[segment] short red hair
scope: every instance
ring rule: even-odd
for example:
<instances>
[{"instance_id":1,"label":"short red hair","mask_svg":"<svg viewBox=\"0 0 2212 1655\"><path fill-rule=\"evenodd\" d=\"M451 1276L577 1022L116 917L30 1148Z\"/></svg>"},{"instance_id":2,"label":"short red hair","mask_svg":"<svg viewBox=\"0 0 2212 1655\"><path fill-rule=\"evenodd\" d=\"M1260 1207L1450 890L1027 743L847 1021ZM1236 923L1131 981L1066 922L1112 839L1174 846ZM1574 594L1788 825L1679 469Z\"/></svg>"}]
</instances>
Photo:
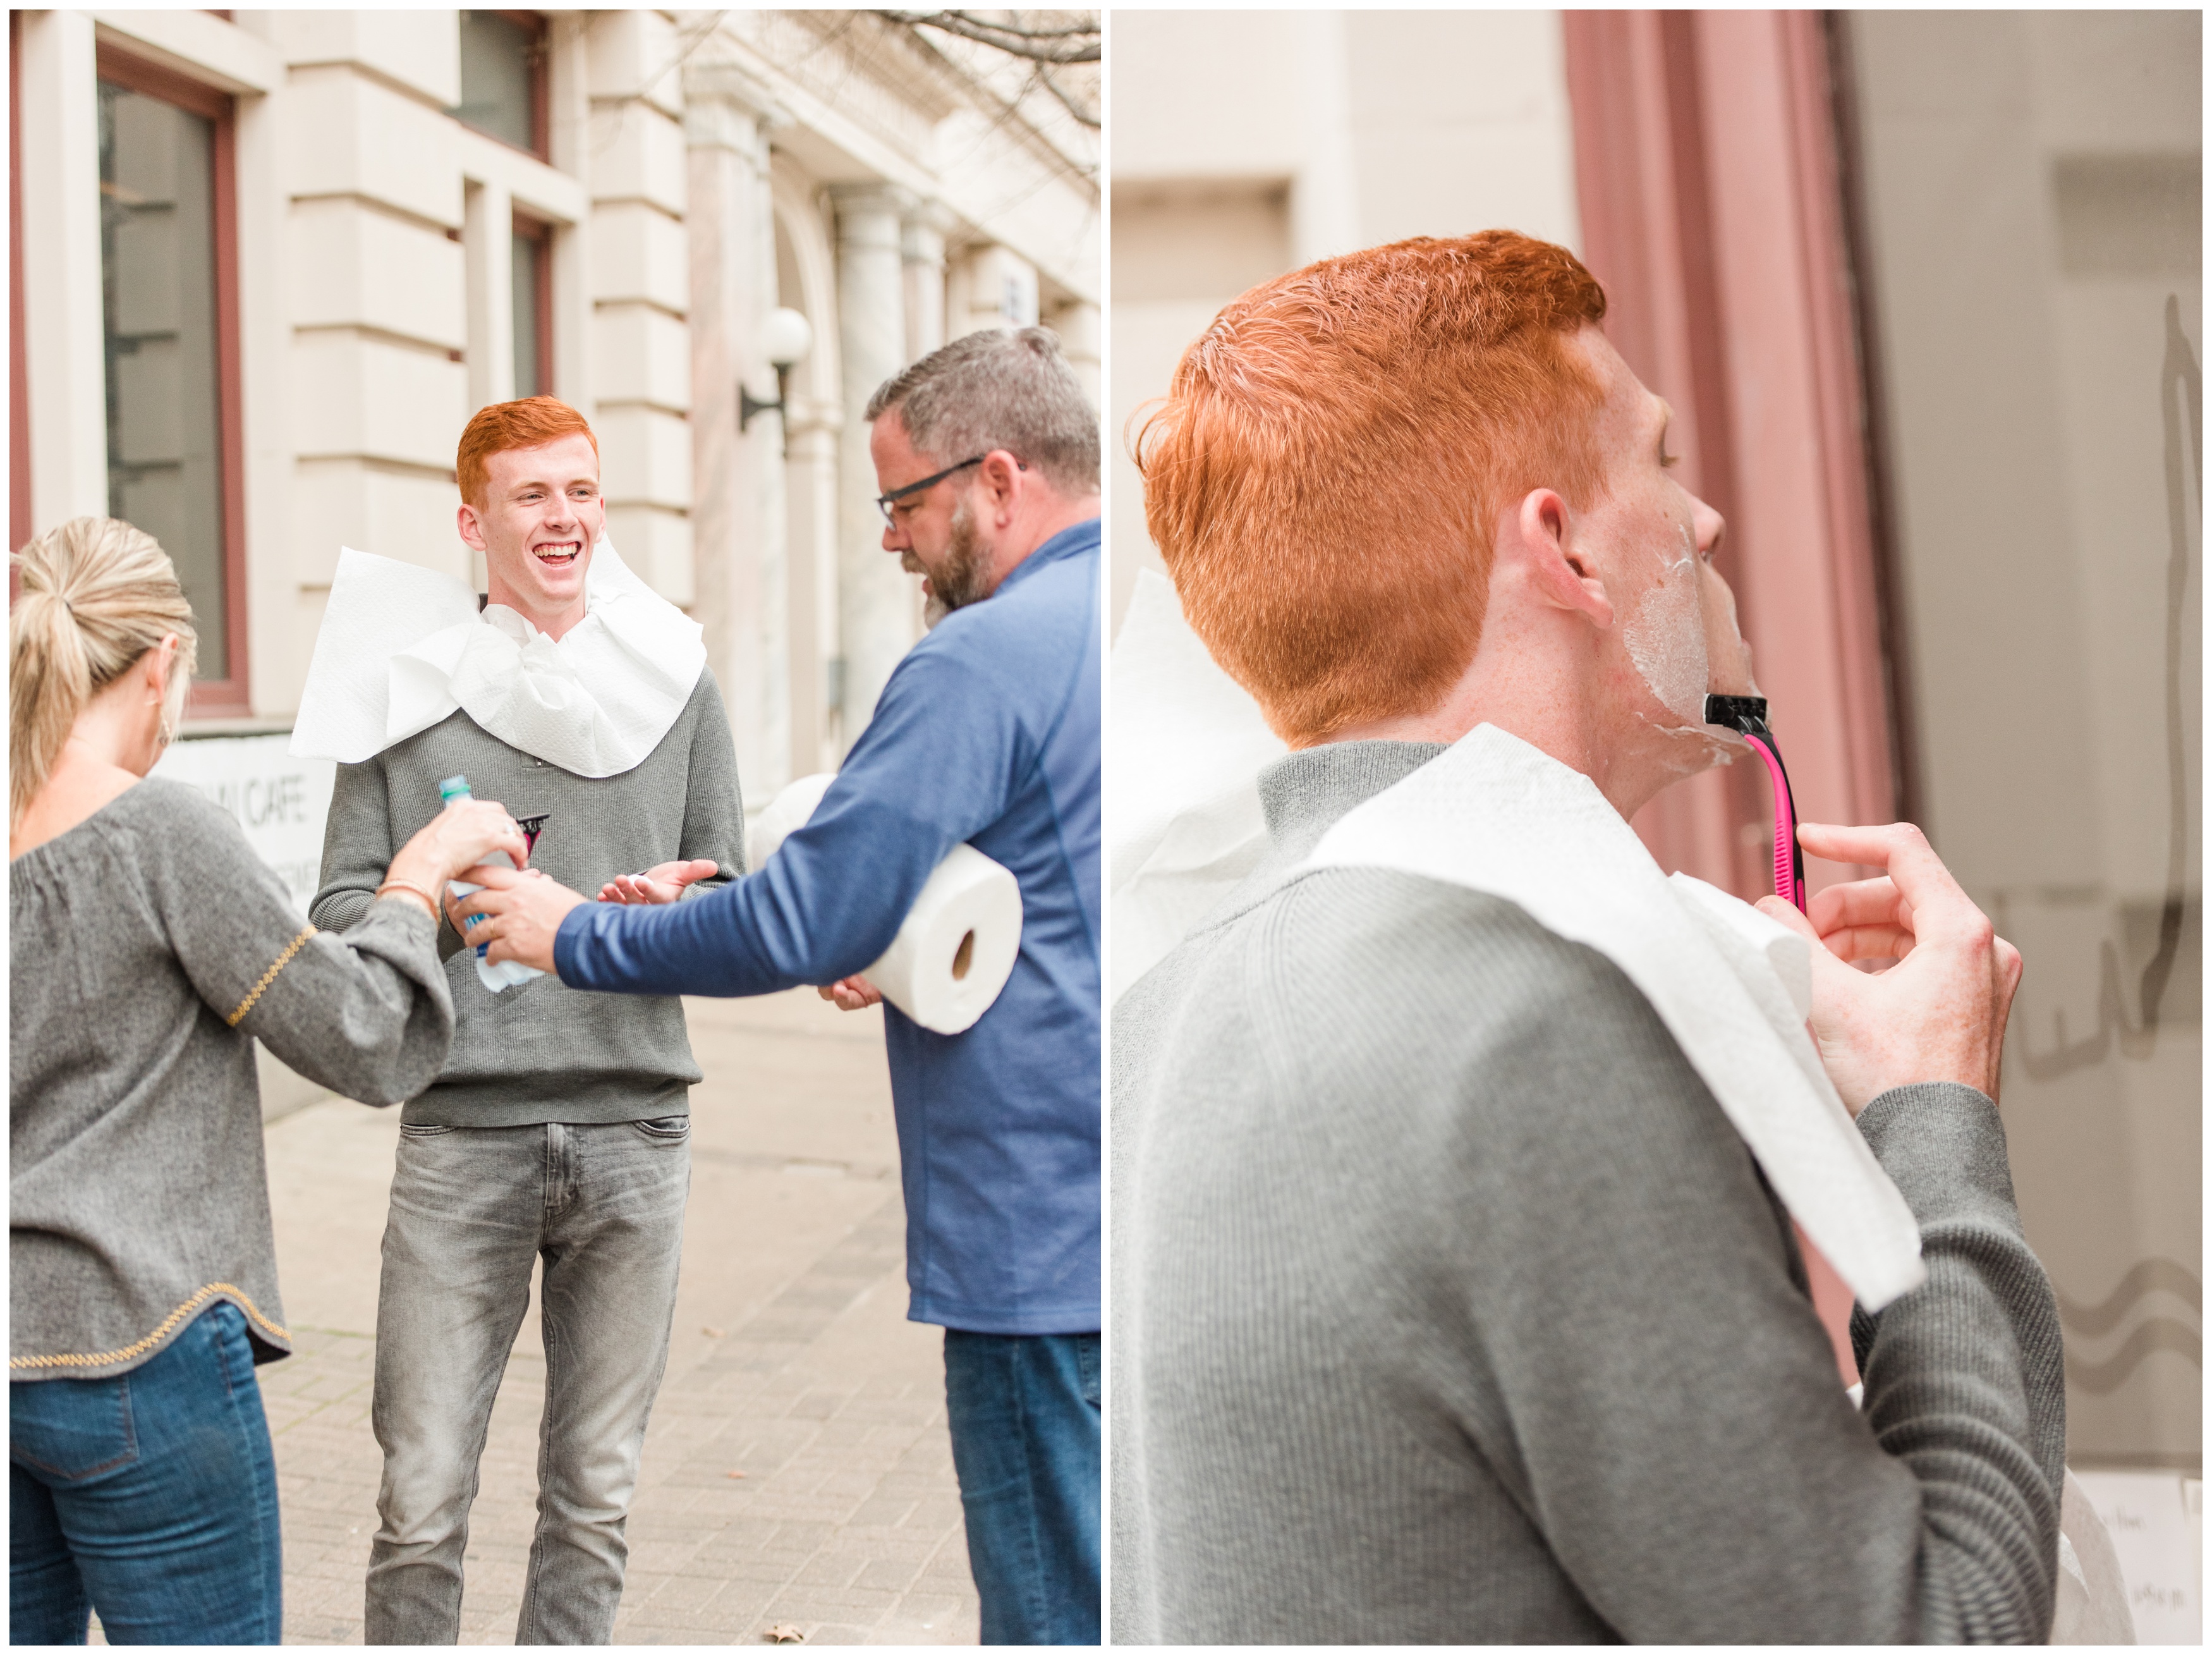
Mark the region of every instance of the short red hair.
<instances>
[{"instance_id":1,"label":"short red hair","mask_svg":"<svg viewBox=\"0 0 2212 1655\"><path fill-rule=\"evenodd\" d=\"M1225 308L1181 359L1165 402L1147 418L1136 443L1149 531L1176 581L1188 620L1224 669L1255 695L1273 728L1294 746L1313 745L1361 722L1426 711L1464 671L1480 636L1496 528L1503 511L1532 489L1548 486L1580 508L1600 493L1603 470L1595 424L1603 391L1569 340L1607 311L1601 288L1570 251L1510 231L1488 231L1460 239L1412 239L1317 263L1256 288Z\"/></svg>"},{"instance_id":2,"label":"short red hair","mask_svg":"<svg viewBox=\"0 0 2212 1655\"><path fill-rule=\"evenodd\" d=\"M595 457L599 453L595 435L583 417L574 408L551 396L539 396L483 406L471 417L461 435L456 458L457 482L463 500L472 505L481 504L481 494L488 482L487 459L499 453L540 446L576 434L591 441Z\"/></svg>"}]
</instances>

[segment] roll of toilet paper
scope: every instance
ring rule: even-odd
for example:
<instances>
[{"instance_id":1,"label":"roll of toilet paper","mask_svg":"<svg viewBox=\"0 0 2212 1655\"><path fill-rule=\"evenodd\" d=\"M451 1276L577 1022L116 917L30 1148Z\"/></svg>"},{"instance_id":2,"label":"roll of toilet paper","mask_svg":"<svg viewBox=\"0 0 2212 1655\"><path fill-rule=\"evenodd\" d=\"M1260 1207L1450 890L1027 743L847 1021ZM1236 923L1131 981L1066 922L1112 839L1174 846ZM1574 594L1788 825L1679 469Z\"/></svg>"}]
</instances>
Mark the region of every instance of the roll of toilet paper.
<instances>
[{"instance_id":1,"label":"roll of toilet paper","mask_svg":"<svg viewBox=\"0 0 2212 1655\"><path fill-rule=\"evenodd\" d=\"M886 998L920 1025L941 1034L957 1034L972 1026L992 1005L1009 978L1018 952L1023 914L1018 883L1008 869L964 843L957 845L931 874L887 952L862 973Z\"/></svg>"},{"instance_id":2,"label":"roll of toilet paper","mask_svg":"<svg viewBox=\"0 0 2212 1655\"><path fill-rule=\"evenodd\" d=\"M1004 989L1018 955L1023 923L1019 885L1012 872L965 843L956 845L927 880L887 952L861 973L892 1003L920 1025L942 1034L959 1034L975 1024ZM810 818L836 777L823 774L798 778L777 794L748 831L748 867L755 871Z\"/></svg>"},{"instance_id":3,"label":"roll of toilet paper","mask_svg":"<svg viewBox=\"0 0 2212 1655\"><path fill-rule=\"evenodd\" d=\"M797 778L778 792L748 829L746 848L748 869L757 871L783 840L807 821L836 778L834 773L820 773Z\"/></svg>"}]
</instances>

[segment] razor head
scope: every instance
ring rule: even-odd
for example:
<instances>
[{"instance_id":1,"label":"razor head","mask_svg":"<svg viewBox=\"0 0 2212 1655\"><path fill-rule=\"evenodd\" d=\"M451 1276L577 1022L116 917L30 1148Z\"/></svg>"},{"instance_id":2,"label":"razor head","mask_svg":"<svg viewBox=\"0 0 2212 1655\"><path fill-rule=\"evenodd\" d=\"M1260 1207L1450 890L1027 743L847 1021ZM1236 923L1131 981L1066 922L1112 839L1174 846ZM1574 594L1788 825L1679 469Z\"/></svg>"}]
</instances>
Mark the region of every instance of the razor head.
<instances>
[{"instance_id":1,"label":"razor head","mask_svg":"<svg viewBox=\"0 0 2212 1655\"><path fill-rule=\"evenodd\" d=\"M1744 728L1747 720L1753 726L1763 728L1766 725L1767 701L1764 697L1708 694L1704 700L1705 722L1729 728Z\"/></svg>"},{"instance_id":2,"label":"razor head","mask_svg":"<svg viewBox=\"0 0 2212 1655\"><path fill-rule=\"evenodd\" d=\"M526 854L533 853L536 841L550 818L550 812L532 815L518 816L514 819L525 839Z\"/></svg>"}]
</instances>

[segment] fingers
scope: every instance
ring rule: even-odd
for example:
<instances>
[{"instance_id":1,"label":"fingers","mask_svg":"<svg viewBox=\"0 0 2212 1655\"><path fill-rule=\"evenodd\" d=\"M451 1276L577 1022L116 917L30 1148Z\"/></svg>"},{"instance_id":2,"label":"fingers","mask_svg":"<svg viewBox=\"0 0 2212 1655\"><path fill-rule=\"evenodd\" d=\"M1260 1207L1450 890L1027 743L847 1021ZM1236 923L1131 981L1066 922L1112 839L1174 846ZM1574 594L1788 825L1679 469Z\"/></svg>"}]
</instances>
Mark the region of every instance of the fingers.
<instances>
[{"instance_id":1,"label":"fingers","mask_svg":"<svg viewBox=\"0 0 2212 1655\"><path fill-rule=\"evenodd\" d=\"M1792 904L1773 896L1762 897L1755 904L1759 911L1814 944L1811 955L1811 969L1816 977L1835 971L1852 975L1847 964L1834 955L1804 914L1801 913Z\"/></svg>"},{"instance_id":2,"label":"fingers","mask_svg":"<svg viewBox=\"0 0 2212 1655\"><path fill-rule=\"evenodd\" d=\"M1800 841L1809 852L1825 858L1884 867L1911 913L1911 927L1923 943L1936 940L1972 950L1986 948L1993 932L1987 918L1965 892L1915 825L1902 823L1869 828L1851 828L1815 824L1801 824Z\"/></svg>"},{"instance_id":3,"label":"fingers","mask_svg":"<svg viewBox=\"0 0 2212 1655\"><path fill-rule=\"evenodd\" d=\"M1850 882L1825 888L1812 896L1806 912L1814 929L1824 935L1834 929L1866 925L1895 925L1910 928L1911 910L1891 879L1887 877Z\"/></svg>"},{"instance_id":4,"label":"fingers","mask_svg":"<svg viewBox=\"0 0 2212 1655\"><path fill-rule=\"evenodd\" d=\"M1820 940L1829 952L1843 963L1879 958L1902 959L1912 952L1918 941L1914 934L1905 928L1892 926L1846 927L1822 934Z\"/></svg>"}]
</instances>

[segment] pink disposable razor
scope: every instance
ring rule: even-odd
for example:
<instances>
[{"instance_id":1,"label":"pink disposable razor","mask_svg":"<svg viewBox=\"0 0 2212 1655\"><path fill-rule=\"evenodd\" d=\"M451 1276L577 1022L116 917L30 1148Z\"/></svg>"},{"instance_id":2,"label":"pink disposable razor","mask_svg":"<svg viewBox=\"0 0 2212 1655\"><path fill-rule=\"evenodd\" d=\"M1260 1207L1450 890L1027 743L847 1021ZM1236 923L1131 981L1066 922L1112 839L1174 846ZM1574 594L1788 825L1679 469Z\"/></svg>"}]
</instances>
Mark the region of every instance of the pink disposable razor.
<instances>
[{"instance_id":1,"label":"pink disposable razor","mask_svg":"<svg viewBox=\"0 0 2212 1655\"><path fill-rule=\"evenodd\" d=\"M1705 702L1705 721L1738 731L1761 757L1768 771L1773 800L1774 832L1772 867L1775 894L1804 911L1807 904L1802 854L1796 842L1796 820L1793 796L1773 733L1766 722L1767 703L1765 697L1708 694Z\"/></svg>"}]
</instances>

